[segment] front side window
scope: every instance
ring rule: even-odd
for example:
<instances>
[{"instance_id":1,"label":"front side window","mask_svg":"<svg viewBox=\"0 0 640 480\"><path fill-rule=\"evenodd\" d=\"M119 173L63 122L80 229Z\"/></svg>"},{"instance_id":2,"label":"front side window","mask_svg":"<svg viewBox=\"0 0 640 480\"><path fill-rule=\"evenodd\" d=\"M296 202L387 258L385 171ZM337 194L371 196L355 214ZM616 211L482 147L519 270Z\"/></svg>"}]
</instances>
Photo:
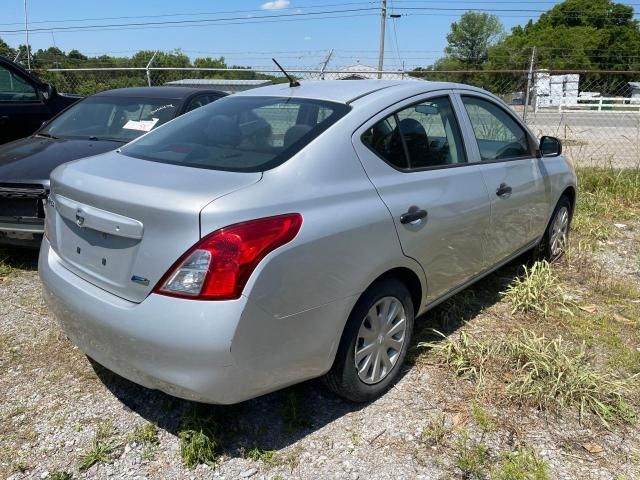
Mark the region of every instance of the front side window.
<instances>
[{"instance_id":1,"label":"front side window","mask_svg":"<svg viewBox=\"0 0 640 480\"><path fill-rule=\"evenodd\" d=\"M157 127L173 118L181 100L163 99L129 98L120 97L97 96L88 98L77 103L57 117L39 133L61 138L107 140L117 141L126 143Z\"/></svg>"},{"instance_id":2,"label":"front side window","mask_svg":"<svg viewBox=\"0 0 640 480\"><path fill-rule=\"evenodd\" d=\"M531 156L528 136L525 130L504 110L491 102L477 97L463 96L462 99L470 119L479 148L482 161L492 161L526 157Z\"/></svg>"},{"instance_id":3,"label":"front side window","mask_svg":"<svg viewBox=\"0 0 640 480\"><path fill-rule=\"evenodd\" d=\"M406 108L382 120L366 131L362 137L363 142L376 152L389 163L398 168L419 169L452 165L466 163L466 158L459 128L449 97L438 97Z\"/></svg>"},{"instance_id":4,"label":"front side window","mask_svg":"<svg viewBox=\"0 0 640 480\"><path fill-rule=\"evenodd\" d=\"M39 101L39 97L34 87L24 79L11 71L1 66L0 67L0 102L5 103L30 102Z\"/></svg>"},{"instance_id":5,"label":"front side window","mask_svg":"<svg viewBox=\"0 0 640 480\"><path fill-rule=\"evenodd\" d=\"M176 120L162 129L152 133L121 150L125 155L152 161L219 170L252 172L268 170L286 161L303 148L350 110L347 105L310 99L294 98L239 96L229 96L214 102Z\"/></svg>"}]
</instances>

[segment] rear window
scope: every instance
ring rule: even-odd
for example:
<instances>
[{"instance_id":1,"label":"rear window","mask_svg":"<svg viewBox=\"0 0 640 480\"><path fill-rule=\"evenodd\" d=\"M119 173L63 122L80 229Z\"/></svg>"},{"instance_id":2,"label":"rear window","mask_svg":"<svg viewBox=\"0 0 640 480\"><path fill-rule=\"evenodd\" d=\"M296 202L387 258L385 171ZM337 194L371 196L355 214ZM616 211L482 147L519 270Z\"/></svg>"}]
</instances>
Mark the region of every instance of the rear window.
<instances>
[{"instance_id":1,"label":"rear window","mask_svg":"<svg viewBox=\"0 0 640 480\"><path fill-rule=\"evenodd\" d=\"M309 99L270 97L230 96L198 109L145 136L135 143L122 148L121 153L133 157L152 161L219 170L246 172L264 171L279 165L289 159L349 111L350 107L342 104Z\"/></svg>"}]
</instances>

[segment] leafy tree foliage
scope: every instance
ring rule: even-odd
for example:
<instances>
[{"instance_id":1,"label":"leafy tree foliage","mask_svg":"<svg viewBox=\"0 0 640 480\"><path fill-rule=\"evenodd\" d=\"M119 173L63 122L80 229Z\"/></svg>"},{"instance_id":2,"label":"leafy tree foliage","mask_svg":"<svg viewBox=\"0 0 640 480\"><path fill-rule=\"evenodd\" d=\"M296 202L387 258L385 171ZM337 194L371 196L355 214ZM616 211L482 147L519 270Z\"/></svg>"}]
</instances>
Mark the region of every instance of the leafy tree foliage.
<instances>
[{"instance_id":1,"label":"leafy tree foliage","mask_svg":"<svg viewBox=\"0 0 640 480\"><path fill-rule=\"evenodd\" d=\"M466 67L470 67L482 65L488 58L489 47L503 34L503 27L497 16L485 13L469 11L463 14L458 22L451 23L451 30L446 37L448 44L445 51L449 58L458 62Z\"/></svg>"}]
</instances>

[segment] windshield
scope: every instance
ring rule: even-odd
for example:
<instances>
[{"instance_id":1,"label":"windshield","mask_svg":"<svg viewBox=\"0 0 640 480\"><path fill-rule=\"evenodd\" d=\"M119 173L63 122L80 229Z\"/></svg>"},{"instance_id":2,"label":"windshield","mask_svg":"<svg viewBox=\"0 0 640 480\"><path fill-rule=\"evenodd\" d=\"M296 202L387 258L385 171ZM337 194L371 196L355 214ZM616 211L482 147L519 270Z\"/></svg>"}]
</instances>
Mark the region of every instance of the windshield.
<instances>
[{"instance_id":1,"label":"windshield","mask_svg":"<svg viewBox=\"0 0 640 480\"><path fill-rule=\"evenodd\" d=\"M76 104L51 121L39 134L60 138L102 140L111 140L126 143L136 138L173 118L181 101L173 99L159 99L97 96L88 98Z\"/></svg>"},{"instance_id":2,"label":"windshield","mask_svg":"<svg viewBox=\"0 0 640 480\"><path fill-rule=\"evenodd\" d=\"M163 128L122 149L122 154L147 160L210 169L244 172L254 172L268 170L286 161L349 111L348 105L311 99L243 96L229 96L185 115Z\"/></svg>"}]
</instances>

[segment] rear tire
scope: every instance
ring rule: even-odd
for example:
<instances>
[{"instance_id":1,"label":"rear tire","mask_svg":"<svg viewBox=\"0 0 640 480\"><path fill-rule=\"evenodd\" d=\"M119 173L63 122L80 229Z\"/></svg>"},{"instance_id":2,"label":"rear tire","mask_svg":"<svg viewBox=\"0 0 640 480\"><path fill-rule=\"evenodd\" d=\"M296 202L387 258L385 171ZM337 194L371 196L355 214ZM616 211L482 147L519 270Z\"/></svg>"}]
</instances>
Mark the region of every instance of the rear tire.
<instances>
[{"instance_id":1,"label":"rear tire","mask_svg":"<svg viewBox=\"0 0 640 480\"><path fill-rule=\"evenodd\" d=\"M356 402L367 402L379 396L391 387L396 380L409 348L414 322L414 308L409 290L402 282L394 278L388 278L375 283L363 294L354 307L347 321L332 368L323 379L326 386L340 397Z\"/></svg>"},{"instance_id":2,"label":"rear tire","mask_svg":"<svg viewBox=\"0 0 640 480\"><path fill-rule=\"evenodd\" d=\"M570 201L566 196L562 196L558 202L542 240L538 249L538 258L552 261L562 256L566 251L568 244L571 219L572 219L572 206Z\"/></svg>"}]
</instances>

